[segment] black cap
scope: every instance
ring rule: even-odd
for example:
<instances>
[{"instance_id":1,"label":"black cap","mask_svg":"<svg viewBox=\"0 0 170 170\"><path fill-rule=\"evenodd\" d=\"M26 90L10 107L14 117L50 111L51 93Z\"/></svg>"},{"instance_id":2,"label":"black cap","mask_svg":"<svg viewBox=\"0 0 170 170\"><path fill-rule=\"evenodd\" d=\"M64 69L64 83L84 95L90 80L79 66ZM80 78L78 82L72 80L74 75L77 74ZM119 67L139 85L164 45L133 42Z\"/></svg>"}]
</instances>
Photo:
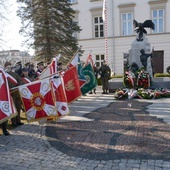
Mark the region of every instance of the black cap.
<instances>
[{"instance_id":1,"label":"black cap","mask_svg":"<svg viewBox=\"0 0 170 170\"><path fill-rule=\"evenodd\" d=\"M25 64L26 67L30 65L32 63L28 62L26 63Z\"/></svg>"},{"instance_id":2,"label":"black cap","mask_svg":"<svg viewBox=\"0 0 170 170\"><path fill-rule=\"evenodd\" d=\"M37 62L37 66L44 65L44 62L42 61L38 63Z\"/></svg>"},{"instance_id":3,"label":"black cap","mask_svg":"<svg viewBox=\"0 0 170 170\"><path fill-rule=\"evenodd\" d=\"M21 61L19 61L14 65L21 65Z\"/></svg>"}]
</instances>

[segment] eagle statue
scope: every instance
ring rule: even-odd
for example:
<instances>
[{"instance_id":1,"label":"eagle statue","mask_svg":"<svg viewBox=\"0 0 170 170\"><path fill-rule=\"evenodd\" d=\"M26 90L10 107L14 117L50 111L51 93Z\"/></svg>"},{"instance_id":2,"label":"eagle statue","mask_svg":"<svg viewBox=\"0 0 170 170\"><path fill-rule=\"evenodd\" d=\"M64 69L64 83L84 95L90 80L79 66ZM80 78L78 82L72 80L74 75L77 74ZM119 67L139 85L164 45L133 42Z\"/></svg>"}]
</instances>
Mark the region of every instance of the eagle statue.
<instances>
[{"instance_id":1,"label":"eagle statue","mask_svg":"<svg viewBox=\"0 0 170 170\"><path fill-rule=\"evenodd\" d=\"M135 20L133 20L133 23L135 30L134 30L138 35L137 41L143 41L143 34L147 34L147 30L146 32L145 28L149 28L153 30L155 29L155 26L153 22L151 21L153 20L147 20L142 23L139 23Z\"/></svg>"}]
</instances>

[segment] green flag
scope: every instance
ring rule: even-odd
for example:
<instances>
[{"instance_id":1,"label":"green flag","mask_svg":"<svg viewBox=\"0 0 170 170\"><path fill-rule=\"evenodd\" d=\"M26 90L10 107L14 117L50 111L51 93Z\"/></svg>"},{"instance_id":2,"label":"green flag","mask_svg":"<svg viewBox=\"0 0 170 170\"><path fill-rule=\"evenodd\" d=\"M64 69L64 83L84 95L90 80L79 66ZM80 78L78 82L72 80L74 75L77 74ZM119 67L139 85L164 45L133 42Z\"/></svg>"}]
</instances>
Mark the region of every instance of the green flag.
<instances>
[{"instance_id":1,"label":"green flag","mask_svg":"<svg viewBox=\"0 0 170 170\"><path fill-rule=\"evenodd\" d=\"M94 71L90 63L83 68L84 75L86 79L86 83L81 89L81 91L83 95L94 89L97 85L97 82Z\"/></svg>"}]
</instances>

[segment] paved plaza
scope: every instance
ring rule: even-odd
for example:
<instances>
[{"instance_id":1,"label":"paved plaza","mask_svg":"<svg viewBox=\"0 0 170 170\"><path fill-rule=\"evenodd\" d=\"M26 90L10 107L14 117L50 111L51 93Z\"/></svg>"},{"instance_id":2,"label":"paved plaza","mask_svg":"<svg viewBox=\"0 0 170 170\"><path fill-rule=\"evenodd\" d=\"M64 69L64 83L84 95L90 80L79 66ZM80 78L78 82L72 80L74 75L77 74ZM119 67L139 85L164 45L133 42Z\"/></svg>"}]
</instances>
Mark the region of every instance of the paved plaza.
<instances>
[{"instance_id":1,"label":"paved plaza","mask_svg":"<svg viewBox=\"0 0 170 170\"><path fill-rule=\"evenodd\" d=\"M0 165L0 169L7 170L63 170L170 170L170 99L141 100L135 99L127 100L115 100L112 93L105 95L101 94L101 87L97 87L97 94L90 94L82 97L70 105L70 115L64 117L56 122L50 122L46 124L40 124L37 122L29 124L25 124L10 131L11 135L9 136L0 135L0 150L1 154Z\"/></svg>"}]
</instances>

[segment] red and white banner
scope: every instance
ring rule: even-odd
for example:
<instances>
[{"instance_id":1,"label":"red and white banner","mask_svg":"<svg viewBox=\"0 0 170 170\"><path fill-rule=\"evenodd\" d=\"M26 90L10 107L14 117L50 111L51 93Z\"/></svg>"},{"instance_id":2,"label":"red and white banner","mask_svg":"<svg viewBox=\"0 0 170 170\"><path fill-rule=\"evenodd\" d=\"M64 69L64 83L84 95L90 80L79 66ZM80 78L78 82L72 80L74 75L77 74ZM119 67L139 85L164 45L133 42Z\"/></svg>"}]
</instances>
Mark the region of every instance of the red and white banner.
<instances>
[{"instance_id":1,"label":"red and white banner","mask_svg":"<svg viewBox=\"0 0 170 170\"><path fill-rule=\"evenodd\" d=\"M56 77L58 78L53 78L52 81L53 86L54 90L54 92L56 99L56 105L58 113L59 118L60 116L64 116L69 114L69 109L67 101L66 93L65 92L63 78L61 77Z\"/></svg>"},{"instance_id":2,"label":"red and white banner","mask_svg":"<svg viewBox=\"0 0 170 170\"><path fill-rule=\"evenodd\" d=\"M64 73L63 79L64 83L65 90L67 98L67 102L70 103L72 102L82 95L81 93L79 81L78 76L78 74L75 66L73 67L72 67Z\"/></svg>"},{"instance_id":3,"label":"red and white banner","mask_svg":"<svg viewBox=\"0 0 170 170\"><path fill-rule=\"evenodd\" d=\"M68 63L68 66L69 68L76 67L77 72L80 86L80 88L84 86L86 82L86 79L83 72L83 69L80 62L79 53L77 53L71 61L69 65Z\"/></svg>"},{"instance_id":4,"label":"red and white banner","mask_svg":"<svg viewBox=\"0 0 170 170\"><path fill-rule=\"evenodd\" d=\"M51 75L52 74L57 73L57 63L59 59L61 56L60 54L59 57L58 55L55 59L54 57L52 61L46 68L47 69L44 69L42 73L38 76L38 79L42 79L47 77Z\"/></svg>"},{"instance_id":5,"label":"red and white banner","mask_svg":"<svg viewBox=\"0 0 170 170\"><path fill-rule=\"evenodd\" d=\"M72 59L69 65L67 66L71 67L76 66L79 64L79 53L77 53Z\"/></svg>"},{"instance_id":6,"label":"red and white banner","mask_svg":"<svg viewBox=\"0 0 170 170\"><path fill-rule=\"evenodd\" d=\"M18 85L18 83L16 79L9 74L5 72L5 76L12 84L17 85Z\"/></svg>"},{"instance_id":7,"label":"red and white banner","mask_svg":"<svg viewBox=\"0 0 170 170\"><path fill-rule=\"evenodd\" d=\"M28 78L24 77L21 78L24 83L24 84L31 83L31 82Z\"/></svg>"},{"instance_id":8,"label":"red and white banner","mask_svg":"<svg viewBox=\"0 0 170 170\"><path fill-rule=\"evenodd\" d=\"M26 114L27 120L30 121L35 121L41 119L50 117L55 116L57 116L57 112L53 94L50 81L49 79L46 79L32 83L27 84L20 86L19 85L19 90L20 94L24 107Z\"/></svg>"},{"instance_id":9,"label":"red and white banner","mask_svg":"<svg viewBox=\"0 0 170 170\"><path fill-rule=\"evenodd\" d=\"M85 62L85 65L88 65L90 63L93 69L94 63L92 57L92 55L90 53Z\"/></svg>"},{"instance_id":10,"label":"red and white banner","mask_svg":"<svg viewBox=\"0 0 170 170\"><path fill-rule=\"evenodd\" d=\"M6 74L3 69L0 69L0 124L13 117L17 115L17 112L10 94L9 87L7 79Z\"/></svg>"}]
</instances>

